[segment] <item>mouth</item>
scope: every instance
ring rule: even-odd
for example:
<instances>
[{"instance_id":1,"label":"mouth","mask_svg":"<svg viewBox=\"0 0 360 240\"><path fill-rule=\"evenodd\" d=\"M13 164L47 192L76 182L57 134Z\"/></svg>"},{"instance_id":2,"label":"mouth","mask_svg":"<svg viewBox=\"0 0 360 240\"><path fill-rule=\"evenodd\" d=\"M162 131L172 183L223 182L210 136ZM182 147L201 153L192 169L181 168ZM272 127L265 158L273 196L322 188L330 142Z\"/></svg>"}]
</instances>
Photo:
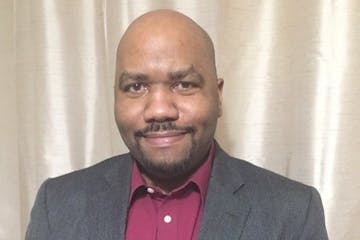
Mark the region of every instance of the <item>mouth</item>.
<instances>
[{"instance_id":1,"label":"mouth","mask_svg":"<svg viewBox=\"0 0 360 240\"><path fill-rule=\"evenodd\" d=\"M180 141L189 133L188 131L180 130L172 130L170 131L164 131L148 132L144 134L143 133L142 139L148 144L154 147L167 147Z\"/></svg>"}]
</instances>

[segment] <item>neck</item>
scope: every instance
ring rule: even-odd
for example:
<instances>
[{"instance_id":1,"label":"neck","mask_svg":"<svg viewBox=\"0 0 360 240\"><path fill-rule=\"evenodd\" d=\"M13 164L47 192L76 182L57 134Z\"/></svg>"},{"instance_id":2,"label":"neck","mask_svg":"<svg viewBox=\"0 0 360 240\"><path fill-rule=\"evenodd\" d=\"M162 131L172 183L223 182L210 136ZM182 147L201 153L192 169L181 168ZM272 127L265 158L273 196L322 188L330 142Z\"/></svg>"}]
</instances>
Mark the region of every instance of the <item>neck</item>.
<instances>
[{"instance_id":1,"label":"neck","mask_svg":"<svg viewBox=\"0 0 360 240\"><path fill-rule=\"evenodd\" d=\"M184 176L176 178L158 178L150 177L146 174L142 172L141 174L147 186L152 187L158 189L161 193L165 195L169 195L173 190L179 187L185 183L189 178L191 175Z\"/></svg>"}]
</instances>

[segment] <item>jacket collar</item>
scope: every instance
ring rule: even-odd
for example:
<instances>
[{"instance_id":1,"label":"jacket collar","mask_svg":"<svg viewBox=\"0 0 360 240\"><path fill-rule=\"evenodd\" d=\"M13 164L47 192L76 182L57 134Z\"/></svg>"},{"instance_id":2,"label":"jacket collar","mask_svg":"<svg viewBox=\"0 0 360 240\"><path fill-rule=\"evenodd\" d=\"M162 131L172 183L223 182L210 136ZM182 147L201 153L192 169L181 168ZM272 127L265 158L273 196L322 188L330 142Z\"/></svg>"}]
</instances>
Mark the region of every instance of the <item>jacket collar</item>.
<instances>
[{"instance_id":1,"label":"jacket collar","mask_svg":"<svg viewBox=\"0 0 360 240\"><path fill-rule=\"evenodd\" d=\"M129 202L132 161L129 154L118 156L113 159L113 162L105 174L105 180L109 186L103 191L95 194L90 198L89 205L89 210L90 216L89 221L91 221L89 231L89 235L90 239L95 240L99 239L106 240L119 240L124 239L125 234L127 211L127 207Z\"/></svg>"},{"instance_id":2,"label":"jacket collar","mask_svg":"<svg viewBox=\"0 0 360 240\"><path fill-rule=\"evenodd\" d=\"M215 155L206 198L204 210L197 239L203 240L210 239L238 239L241 235L251 210L250 202L245 195L240 193L244 183L243 179L240 175L240 170L237 164L233 164L235 160L225 153L216 142L215 149ZM89 231L91 239L113 240L124 239L126 222L127 210L129 203L132 162L129 153L115 158L111 167L104 175L109 187L102 192L93 195L89 202L90 221L93 222Z\"/></svg>"},{"instance_id":3,"label":"jacket collar","mask_svg":"<svg viewBox=\"0 0 360 240\"><path fill-rule=\"evenodd\" d=\"M242 233L251 210L250 202L244 194L240 194L242 188L244 184L243 178L240 175L240 169L238 169L238 164L234 164L235 159L232 158L228 155L216 144L216 153L211 177L210 178L209 187L206 199L205 206L198 235L198 239L202 240L209 239L239 239Z\"/></svg>"}]
</instances>

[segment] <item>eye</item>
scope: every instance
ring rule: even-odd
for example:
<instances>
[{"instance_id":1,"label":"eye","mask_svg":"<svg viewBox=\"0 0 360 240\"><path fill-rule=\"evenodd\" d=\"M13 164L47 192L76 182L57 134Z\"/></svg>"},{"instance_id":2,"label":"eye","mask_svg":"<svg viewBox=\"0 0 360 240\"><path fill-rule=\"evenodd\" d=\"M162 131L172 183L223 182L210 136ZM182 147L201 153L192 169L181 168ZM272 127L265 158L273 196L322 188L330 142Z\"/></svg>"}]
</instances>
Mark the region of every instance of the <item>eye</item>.
<instances>
[{"instance_id":1,"label":"eye","mask_svg":"<svg viewBox=\"0 0 360 240\"><path fill-rule=\"evenodd\" d=\"M196 92L199 88L199 87L196 83L188 81L181 81L179 82L175 83L173 87L174 91L180 94L185 95L190 95Z\"/></svg>"},{"instance_id":2,"label":"eye","mask_svg":"<svg viewBox=\"0 0 360 240\"><path fill-rule=\"evenodd\" d=\"M195 84L191 82L187 82L183 81L184 82L179 82L174 85L174 88L178 90L188 90L194 88L198 87L195 85L197 84Z\"/></svg>"},{"instance_id":3,"label":"eye","mask_svg":"<svg viewBox=\"0 0 360 240\"><path fill-rule=\"evenodd\" d=\"M193 85L193 84L189 82L181 82L177 84L176 88L181 89L188 89L194 86Z\"/></svg>"},{"instance_id":4,"label":"eye","mask_svg":"<svg viewBox=\"0 0 360 240\"><path fill-rule=\"evenodd\" d=\"M147 86L145 84L141 83L131 83L127 85L126 85L123 90L128 93L130 94L137 95L141 95L146 93L147 91Z\"/></svg>"}]
</instances>

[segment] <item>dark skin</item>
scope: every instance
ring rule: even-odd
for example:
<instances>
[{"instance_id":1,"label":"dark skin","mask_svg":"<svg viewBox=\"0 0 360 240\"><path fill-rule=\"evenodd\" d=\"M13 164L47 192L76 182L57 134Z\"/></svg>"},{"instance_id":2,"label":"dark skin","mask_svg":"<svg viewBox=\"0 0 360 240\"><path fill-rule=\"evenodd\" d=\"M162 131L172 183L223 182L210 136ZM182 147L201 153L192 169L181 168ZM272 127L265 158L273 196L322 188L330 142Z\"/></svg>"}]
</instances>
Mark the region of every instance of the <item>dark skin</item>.
<instances>
[{"instance_id":1,"label":"dark skin","mask_svg":"<svg viewBox=\"0 0 360 240\"><path fill-rule=\"evenodd\" d=\"M207 158L213 139L218 117L222 115L222 94L223 80L217 77L215 65L213 44L205 31L191 19L177 12L168 10L159 10L145 14L134 21L123 35L118 47L116 67L115 98L115 117L121 135L131 154L141 170L142 175L147 185L155 187L165 194L169 194L173 190L186 182L189 178L204 162Z\"/></svg>"}]
</instances>

